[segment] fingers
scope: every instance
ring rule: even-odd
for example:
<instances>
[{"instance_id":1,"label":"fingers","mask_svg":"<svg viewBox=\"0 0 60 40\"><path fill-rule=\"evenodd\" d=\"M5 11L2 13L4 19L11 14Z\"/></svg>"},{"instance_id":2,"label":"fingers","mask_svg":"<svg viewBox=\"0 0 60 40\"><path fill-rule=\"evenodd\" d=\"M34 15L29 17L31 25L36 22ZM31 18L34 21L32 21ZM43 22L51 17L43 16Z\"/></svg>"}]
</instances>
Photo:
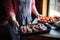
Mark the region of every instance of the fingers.
<instances>
[{"instance_id":1,"label":"fingers","mask_svg":"<svg viewBox=\"0 0 60 40\"><path fill-rule=\"evenodd\" d=\"M19 23L17 21L17 27L19 27Z\"/></svg>"},{"instance_id":2,"label":"fingers","mask_svg":"<svg viewBox=\"0 0 60 40\"><path fill-rule=\"evenodd\" d=\"M14 27L19 27L19 25L18 21L14 21L12 22Z\"/></svg>"},{"instance_id":3,"label":"fingers","mask_svg":"<svg viewBox=\"0 0 60 40\"><path fill-rule=\"evenodd\" d=\"M41 20L43 17L42 16L38 16L38 20Z\"/></svg>"}]
</instances>

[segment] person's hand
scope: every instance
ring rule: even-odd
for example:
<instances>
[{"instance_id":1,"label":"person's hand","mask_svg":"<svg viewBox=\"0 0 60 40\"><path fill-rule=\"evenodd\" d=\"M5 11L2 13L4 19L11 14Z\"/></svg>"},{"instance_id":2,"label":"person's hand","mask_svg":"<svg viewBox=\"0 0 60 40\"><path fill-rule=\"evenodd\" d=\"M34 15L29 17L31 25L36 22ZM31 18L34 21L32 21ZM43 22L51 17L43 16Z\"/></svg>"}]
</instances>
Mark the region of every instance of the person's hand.
<instances>
[{"instance_id":1,"label":"person's hand","mask_svg":"<svg viewBox=\"0 0 60 40\"><path fill-rule=\"evenodd\" d=\"M13 27L19 27L19 25L18 21L14 20L12 20Z\"/></svg>"},{"instance_id":2,"label":"person's hand","mask_svg":"<svg viewBox=\"0 0 60 40\"><path fill-rule=\"evenodd\" d=\"M43 16L42 15L38 15L38 20L42 19Z\"/></svg>"}]
</instances>

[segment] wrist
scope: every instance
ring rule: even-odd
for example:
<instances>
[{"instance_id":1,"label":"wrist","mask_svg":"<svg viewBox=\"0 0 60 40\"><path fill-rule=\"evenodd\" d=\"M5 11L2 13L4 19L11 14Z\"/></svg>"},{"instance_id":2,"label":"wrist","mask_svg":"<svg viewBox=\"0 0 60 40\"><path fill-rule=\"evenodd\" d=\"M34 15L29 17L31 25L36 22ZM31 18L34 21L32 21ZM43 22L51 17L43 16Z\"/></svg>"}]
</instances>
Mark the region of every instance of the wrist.
<instances>
[{"instance_id":1,"label":"wrist","mask_svg":"<svg viewBox=\"0 0 60 40\"><path fill-rule=\"evenodd\" d=\"M36 14L37 18L40 14Z\"/></svg>"},{"instance_id":2,"label":"wrist","mask_svg":"<svg viewBox=\"0 0 60 40\"><path fill-rule=\"evenodd\" d=\"M10 12L11 19L12 21L16 21L16 16L14 12Z\"/></svg>"},{"instance_id":3,"label":"wrist","mask_svg":"<svg viewBox=\"0 0 60 40\"><path fill-rule=\"evenodd\" d=\"M16 19L14 15L12 18L12 21L16 21Z\"/></svg>"}]
</instances>

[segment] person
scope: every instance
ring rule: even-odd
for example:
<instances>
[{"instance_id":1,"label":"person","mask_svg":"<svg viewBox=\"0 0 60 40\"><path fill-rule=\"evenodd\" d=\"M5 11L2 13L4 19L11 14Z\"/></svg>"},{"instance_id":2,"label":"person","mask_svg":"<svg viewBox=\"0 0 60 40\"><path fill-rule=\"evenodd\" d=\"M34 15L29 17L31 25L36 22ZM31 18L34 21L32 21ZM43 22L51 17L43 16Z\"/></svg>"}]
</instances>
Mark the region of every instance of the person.
<instances>
[{"instance_id":1,"label":"person","mask_svg":"<svg viewBox=\"0 0 60 40\"><path fill-rule=\"evenodd\" d=\"M5 1L4 5L7 13L8 19L9 21L13 21L12 22L13 27L19 27L21 25L31 24L32 23L32 19L31 15L33 11L33 15L34 14L37 16L35 17L40 17L41 16L38 12L35 5L35 0L5 0ZM13 29L11 28L9 28L11 32ZM13 34L12 31L11 33ZM16 40L15 38L14 40ZM12 30L11 30L11 29L12 29Z\"/></svg>"}]
</instances>

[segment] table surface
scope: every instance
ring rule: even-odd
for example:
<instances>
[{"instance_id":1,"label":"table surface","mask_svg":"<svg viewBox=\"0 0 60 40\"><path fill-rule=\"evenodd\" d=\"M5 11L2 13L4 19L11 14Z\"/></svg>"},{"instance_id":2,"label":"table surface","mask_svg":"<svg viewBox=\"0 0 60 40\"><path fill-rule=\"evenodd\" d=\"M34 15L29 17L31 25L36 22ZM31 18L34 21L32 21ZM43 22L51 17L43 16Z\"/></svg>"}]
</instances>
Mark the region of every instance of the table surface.
<instances>
[{"instance_id":1,"label":"table surface","mask_svg":"<svg viewBox=\"0 0 60 40\"><path fill-rule=\"evenodd\" d=\"M60 40L60 30L50 30L50 32L48 33L39 35L39 36L50 37L55 38L59 38Z\"/></svg>"}]
</instances>

